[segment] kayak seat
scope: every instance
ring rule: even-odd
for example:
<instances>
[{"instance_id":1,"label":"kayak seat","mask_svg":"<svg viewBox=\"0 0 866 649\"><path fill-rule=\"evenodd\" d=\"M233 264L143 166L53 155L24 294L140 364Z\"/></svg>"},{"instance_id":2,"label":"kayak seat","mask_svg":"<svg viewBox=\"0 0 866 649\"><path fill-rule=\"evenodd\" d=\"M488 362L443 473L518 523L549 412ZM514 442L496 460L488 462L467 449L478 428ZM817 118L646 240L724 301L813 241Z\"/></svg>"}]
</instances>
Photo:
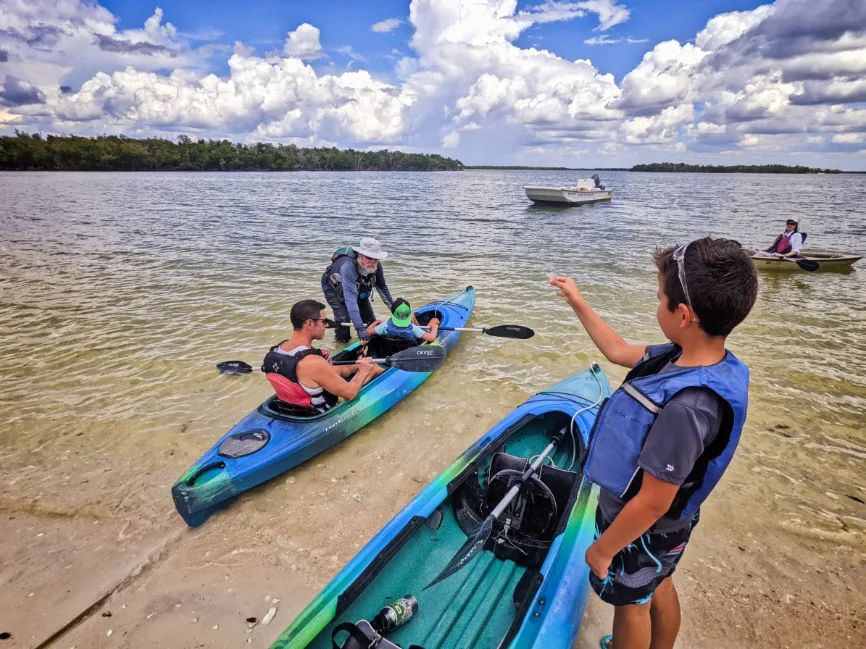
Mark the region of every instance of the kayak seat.
<instances>
[{"instance_id":1,"label":"kayak seat","mask_svg":"<svg viewBox=\"0 0 866 649\"><path fill-rule=\"evenodd\" d=\"M554 538L560 533L567 520L566 515L570 512L580 484L580 474L545 465L538 472L539 479L552 495L556 504L556 520L551 521L552 508L547 498L535 491L533 498L527 499L527 506L520 514L520 521L509 529L507 542L496 542L497 533L503 530L501 523L496 523L495 532L484 549L490 550L499 558L532 568L537 568L541 566ZM483 488L476 472L456 490L452 502L455 517L459 526L468 537L474 534L490 511L504 494L501 483L493 488L496 493L490 493L490 487ZM528 465L528 459L501 452L494 454L483 484L488 485L492 477L501 471L523 471Z\"/></svg>"},{"instance_id":2,"label":"kayak seat","mask_svg":"<svg viewBox=\"0 0 866 649\"><path fill-rule=\"evenodd\" d=\"M550 491L554 498L557 513L563 513L569 505L569 501L578 477L577 473L556 468L552 466L544 465L540 469L538 475L540 480ZM529 463L528 459L501 452L493 455L489 471L489 476L493 476L502 471L517 471L522 472L528 467ZM482 507L481 513L487 515L487 509L492 509L505 494L492 494L490 489L487 490L485 506ZM535 499L535 507L544 508L549 505L542 499ZM539 539L548 539L552 538L550 533L540 534ZM532 512L527 511L523 519L532 518ZM532 535L531 530L527 528L526 533ZM544 512L538 512L539 516Z\"/></svg>"},{"instance_id":3,"label":"kayak seat","mask_svg":"<svg viewBox=\"0 0 866 649\"><path fill-rule=\"evenodd\" d=\"M416 316L419 326L427 326L434 317L439 319L441 324L443 324L445 317L442 312L434 309L421 313L417 313Z\"/></svg>"},{"instance_id":4,"label":"kayak seat","mask_svg":"<svg viewBox=\"0 0 866 649\"><path fill-rule=\"evenodd\" d=\"M376 353L375 357L379 358L383 358L417 346L416 342L400 337L389 337L383 336L376 339L377 344L374 349Z\"/></svg>"},{"instance_id":5,"label":"kayak seat","mask_svg":"<svg viewBox=\"0 0 866 649\"><path fill-rule=\"evenodd\" d=\"M263 403L261 407L265 414L274 417L314 417L323 414L314 408L287 403L280 400L277 396L273 396Z\"/></svg>"}]
</instances>

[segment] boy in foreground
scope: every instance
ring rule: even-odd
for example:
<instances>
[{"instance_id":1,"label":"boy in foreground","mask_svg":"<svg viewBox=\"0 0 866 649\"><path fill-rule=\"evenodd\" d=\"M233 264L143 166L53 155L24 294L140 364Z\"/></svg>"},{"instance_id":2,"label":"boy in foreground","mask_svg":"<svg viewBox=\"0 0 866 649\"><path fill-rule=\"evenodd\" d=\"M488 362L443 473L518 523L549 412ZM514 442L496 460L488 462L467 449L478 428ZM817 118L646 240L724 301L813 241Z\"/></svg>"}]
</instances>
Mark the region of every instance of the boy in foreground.
<instances>
[{"instance_id":1,"label":"boy in foreground","mask_svg":"<svg viewBox=\"0 0 866 649\"><path fill-rule=\"evenodd\" d=\"M757 295L757 274L747 252L734 240L702 238L680 247L656 251L654 259L658 269L658 325L670 343L661 345L635 345L627 343L589 307L571 277L553 277L550 281L573 310L592 340L609 361L632 369L621 386L606 402L599 413L584 467L585 476L602 487L596 514L596 539L586 552L591 585L602 600L615 606L613 634L601 640L604 649L672 649L680 626L680 605L671 578L700 516L700 506L718 482L735 452L746 417L749 373L747 367L725 348L726 338L751 310Z\"/></svg>"}]
</instances>

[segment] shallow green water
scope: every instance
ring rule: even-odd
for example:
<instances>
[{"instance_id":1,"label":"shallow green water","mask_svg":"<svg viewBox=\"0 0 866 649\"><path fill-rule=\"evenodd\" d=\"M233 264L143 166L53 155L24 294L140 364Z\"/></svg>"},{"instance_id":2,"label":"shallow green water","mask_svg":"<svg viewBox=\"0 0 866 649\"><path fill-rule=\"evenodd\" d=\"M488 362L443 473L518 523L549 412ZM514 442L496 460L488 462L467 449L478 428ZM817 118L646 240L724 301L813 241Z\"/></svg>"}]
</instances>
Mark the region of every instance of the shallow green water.
<instances>
[{"instance_id":1,"label":"shallow green water","mask_svg":"<svg viewBox=\"0 0 866 649\"><path fill-rule=\"evenodd\" d=\"M568 309L546 284L551 274L572 274L601 314L631 341L661 342L654 316L656 282L651 249L711 233L767 246L789 215L801 216L811 246L866 254L866 177L608 173L602 180L616 191L612 204L570 209L537 208L525 201L522 184L571 185L578 173L469 171L460 173L114 174L0 173L0 338L0 459L4 467L0 498L4 508L128 516L134 526L147 526L172 515L171 481L223 432L270 393L261 377L219 377L213 363L236 358L256 363L268 347L289 335L288 308L298 299L321 296L319 280L332 249L366 234L377 236L392 255L384 264L391 291L417 305L473 284L478 292L472 325L515 323L533 327L539 335L526 342L465 336L441 373L379 425L385 434L419 424L416 415L435 415L437 427L464 429L473 413L502 415L532 393L601 358ZM744 441L722 490L746 514L792 530L864 525L864 507L846 496L866 497L866 336L864 264L849 274L763 273L756 310L730 340L730 347L752 367L751 415ZM466 447L461 436L448 459ZM625 373L604 364L615 380Z\"/></svg>"}]
</instances>

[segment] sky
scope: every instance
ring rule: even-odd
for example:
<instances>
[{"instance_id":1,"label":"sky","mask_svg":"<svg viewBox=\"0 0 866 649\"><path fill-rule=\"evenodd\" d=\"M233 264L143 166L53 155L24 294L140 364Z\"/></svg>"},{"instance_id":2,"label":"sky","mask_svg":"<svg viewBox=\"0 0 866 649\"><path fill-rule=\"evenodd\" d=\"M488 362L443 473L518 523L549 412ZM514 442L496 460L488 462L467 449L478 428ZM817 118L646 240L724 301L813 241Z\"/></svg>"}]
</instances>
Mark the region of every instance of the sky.
<instances>
[{"instance_id":1,"label":"sky","mask_svg":"<svg viewBox=\"0 0 866 649\"><path fill-rule=\"evenodd\" d=\"M375 150L439 153L472 164L615 167L658 161L710 164L799 164L866 171L866 0L778 0L772 3L738 0L368 0L273 1L0 0L0 134L25 132L207 138Z\"/></svg>"}]
</instances>

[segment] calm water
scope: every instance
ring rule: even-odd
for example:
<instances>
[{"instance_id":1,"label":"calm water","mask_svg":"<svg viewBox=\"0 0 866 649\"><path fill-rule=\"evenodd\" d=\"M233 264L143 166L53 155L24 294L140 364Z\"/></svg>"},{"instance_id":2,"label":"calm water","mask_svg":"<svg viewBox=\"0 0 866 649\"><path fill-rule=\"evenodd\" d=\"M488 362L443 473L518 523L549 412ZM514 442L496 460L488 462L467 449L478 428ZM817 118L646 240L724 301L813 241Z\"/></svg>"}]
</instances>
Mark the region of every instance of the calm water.
<instances>
[{"instance_id":1,"label":"calm water","mask_svg":"<svg viewBox=\"0 0 866 649\"><path fill-rule=\"evenodd\" d=\"M789 216L801 216L812 247L866 253L866 176L828 176L604 174L604 182L616 192L612 204L568 209L529 206L520 186L573 184L577 173L469 171L460 173L122 174L0 173L0 420L1 502L4 508L128 516L142 527L173 518L169 487L181 470L270 391L261 377L219 377L212 364L235 357L257 363L267 347L289 336L288 308L299 298L321 298L319 280L332 250L365 234L376 236L393 255L384 264L391 291L417 305L473 284L479 293L473 324L519 323L534 327L539 335L526 343L466 335L444 369L379 425L385 436L425 423L418 420L434 413L450 459L481 432L470 419L472 412L499 416L537 390L601 358L568 309L545 283L551 274L573 274L593 305L630 341L661 342L654 316L656 281L651 249L711 233L766 247ZM845 496L866 497L866 317L863 262L851 274L763 273L756 310L730 339L730 347L752 367L752 400L747 434L724 488L741 516L756 515L791 532L864 527L863 506ZM602 364L615 379L625 372Z\"/></svg>"}]
</instances>

